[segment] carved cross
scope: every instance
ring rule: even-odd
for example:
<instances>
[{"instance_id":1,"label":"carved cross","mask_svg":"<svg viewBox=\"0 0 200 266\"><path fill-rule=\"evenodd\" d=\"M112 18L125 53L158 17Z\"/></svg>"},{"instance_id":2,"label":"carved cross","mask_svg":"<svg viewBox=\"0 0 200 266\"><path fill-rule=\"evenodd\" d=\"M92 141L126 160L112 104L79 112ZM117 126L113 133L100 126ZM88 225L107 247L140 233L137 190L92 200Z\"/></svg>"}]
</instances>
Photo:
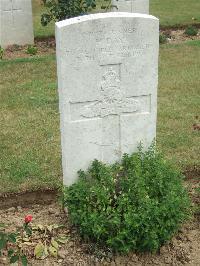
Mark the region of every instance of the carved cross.
<instances>
[{"instance_id":1,"label":"carved cross","mask_svg":"<svg viewBox=\"0 0 200 266\"><path fill-rule=\"evenodd\" d=\"M14 1L16 0L6 0L9 1L9 8L4 9L3 12L9 12L10 13L12 17L12 21L13 25L15 24L14 17L15 12L23 11L21 10L23 9L15 8L14 5Z\"/></svg>"},{"instance_id":2,"label":"carved cross","mask_svg":"<svg viewBox=\"0 0 200 266\"><path fill-rule=\"evenodd\" d=\"M71 113L72 115L72 109L76 112L76 116L71 115L71 119L74 122L80 122L86 120L91 120L101 119L102 125L102 143L92 143L99 146L101 151L101 160L106 162L105 158L107 151L111 149L115 154L116 160L120 159L122 154L121 145L121 118L124 116L131 116L138 112L142 112L143 107L141 106L150 101L150 95L146 95L131 97L126 97L125 92L123 92L120 86L120 64L114 65L108 65L106 71L103 75L100 85L100 96L98 100L91 102L87 102L71 103Z\"/></svg>"}]
</instances>

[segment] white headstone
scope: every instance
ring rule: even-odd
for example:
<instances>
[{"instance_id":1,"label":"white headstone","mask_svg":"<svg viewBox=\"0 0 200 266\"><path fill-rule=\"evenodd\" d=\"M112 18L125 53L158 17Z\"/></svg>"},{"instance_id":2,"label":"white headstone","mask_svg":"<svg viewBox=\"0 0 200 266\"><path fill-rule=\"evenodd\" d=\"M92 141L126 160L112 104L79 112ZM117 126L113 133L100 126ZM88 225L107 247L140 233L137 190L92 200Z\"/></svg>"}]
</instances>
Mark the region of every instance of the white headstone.
<instances>
[{"instance_id":1,"label":"white headstone","mask_svg":"<svg viewBox=\"0 0 200 266\"><path fill-rule=\"evenodd\" d=\"M149 0L112 0L112 5L111 10L114 12L123 12L140 13L149 14Z\"/></svg>"},{"instance_id":2,"label":"white headstone","mask_svg":"<svg viewBox=\"0 0 200 266\"><path fill-rule=\"evenodd\" d=\"M77 171L81 169L85 170L94 158L110 164L120 159L123 153L131 153L136 150L140 140L146 148L151 144L156 134L157 86L159 35L159 20L153 16L130 13L112 13L97 14L73 18L56 23L57 66L58 70L59 103L61 119L61 132L62 160L65 185L70 185L77 180Z\"/></svg>"},{"instance_id":3,"label":"white headstone","mask_svg":"<svg viewBox=\"0 0 200 266\"><path fill-rule=\"evenodd\" d=\"M32 7L31 0L0 0L0 44L2 47L6 47L9 45L16 44L21 45L28 44L32 44L34 41L33 31L32 12Z\"/></svg>"}]
</instances>

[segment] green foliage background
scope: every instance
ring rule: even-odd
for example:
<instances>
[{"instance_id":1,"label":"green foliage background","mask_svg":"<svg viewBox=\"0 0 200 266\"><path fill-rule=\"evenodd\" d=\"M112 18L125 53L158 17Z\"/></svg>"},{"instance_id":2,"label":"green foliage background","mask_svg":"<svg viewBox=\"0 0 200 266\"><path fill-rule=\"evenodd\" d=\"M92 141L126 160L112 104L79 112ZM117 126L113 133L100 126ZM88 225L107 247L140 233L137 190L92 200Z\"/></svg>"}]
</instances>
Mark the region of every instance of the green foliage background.
<instances>
[{"instance_id":1,"label":"green foliage background","mask_svg":"<svg viewBox=\"0 0 200 266\"><path fill-rule=\"evenodd\" d=\"M85 14L97 6L96 5L95 0L42 0L44 4L45 7L47 7L48 13L43 13L41 17L41 22L43 26L45 26L51 22L52 20L57 21L58 21L78 16Z\"/></svg>"}]
</instances>

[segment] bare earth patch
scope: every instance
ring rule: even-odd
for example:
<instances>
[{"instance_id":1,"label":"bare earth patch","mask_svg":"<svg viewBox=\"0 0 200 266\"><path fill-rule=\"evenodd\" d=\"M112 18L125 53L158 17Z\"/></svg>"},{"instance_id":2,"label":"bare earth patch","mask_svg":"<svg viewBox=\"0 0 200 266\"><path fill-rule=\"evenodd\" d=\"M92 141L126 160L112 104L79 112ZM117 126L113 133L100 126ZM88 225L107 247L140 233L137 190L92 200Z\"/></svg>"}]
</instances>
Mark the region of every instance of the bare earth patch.
<instances>
[{"instance_id":1,"label":"bare earth patch","mask_svg":"<svg viewBox=\"0 0 200 266\"><path fill-rule=\"evenodd\" d=\"M181 43L185 41L198 40L200 40L200 32L195 36L186 36L188 35L184 34L185 30L181 29L180 30L178 29L174 30L176 29L169 29L167 30L162 30L161 33L165 34L168 38L168 42L170 43L177 44Z\"/></svg>"},{"instance_id":2,"label":"bare earth patch","mask_svg":"<svg viewBox=\"0 0 200 266\"><path fill-rule=\"evenodd\" d=\"M49 38L38 40L40 39L36 40L35 41L34 47L37 47L37 54L33 57L37 56L48 55L55 54L55 38L53 37L49 37ZM21 46L17 45L12 45L8 47L5 50L4 54L3 59L8 59L25 58L31 58L33 55L27 53L27 51L28 45Z\"/></svg>"},{"instance_id":3,"label":"bare earth patch","mask_svg":"<svg viewBox=\"0 0 200 266\"><path fill-rule=\"evenodd\" d=\"M196 215L186 224L185 224L171 242L162 247L159 252L155 254L147 253L143 254L131 253L126 256L118 256L114 255L107 250L100 250L96 248L94 244L82 242L77 235L75 229L71 227L68 221L68 216L57 202L46 205L33 204L32 206L24 207L13 207L6 209L0 211L0 222L9 225L9 231L13 231L22 225L24 220L25 215L30 214L33 216L33 224L49 225L54 224L64 225L61 233L66 235L68 238L68 242L61 246L58 258L49 257L44 260L36 260L32 252L28 259L30 265L46 266L61 265L130 265L138 266L147 265L194 265L200 265L200 213L196 211ZM189 187L190 195L195 206L200 206L200 196L195 192L200 183L199 177L187 180L186 185ZM0 257L0 265L7 265L9 264L5 257Z\"/></svg>"}]
</instances>

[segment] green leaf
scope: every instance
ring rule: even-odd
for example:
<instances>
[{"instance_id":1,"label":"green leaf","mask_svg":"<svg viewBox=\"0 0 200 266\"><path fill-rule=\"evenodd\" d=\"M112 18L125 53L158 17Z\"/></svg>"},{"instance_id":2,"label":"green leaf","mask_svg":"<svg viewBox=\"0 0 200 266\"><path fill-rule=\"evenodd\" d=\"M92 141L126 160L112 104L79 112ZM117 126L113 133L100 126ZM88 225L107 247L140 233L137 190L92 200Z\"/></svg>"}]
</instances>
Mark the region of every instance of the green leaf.
<instances>
[{"instance_id":1,"label":"green leaf","mask_svg":"<svg viewBox=\"0 0 200 266\"><path fill-rule=\"evenodd\" d=\"M22 266L27 266L28 263L27 258L24 254L22 257L21 255L21 258Z\"/></svg>"},{"instance_id":2,"label":"green leaf","mask_svg":"<svg viewBox=\"0 0 200 266\"><path fill-rule=\"evenodd\" d=\"M53 229L63 228L65 226L61 224L62 225L54 224L53 227Z\"/></svg>"},{"instance_id":3,"label":"green leaf","mask_svg":"<svg viewBox=\"0 0 200 266\"><path fill-rule=\"evenodd\" d=\"M0 250L4 248L5 248L5 247L7 243L7 238L6 240L5 236L1 238L0 241Z\"/></svg>"},{"instance_id":4,"label":"green leaf","mask_svg":"<svg viewBox=\"0 0 200 266\"><path fill-rule=\"evenodd\" d=\"M49 254L46 244L45 246L44 253L43 257L46 258Z\"/></svg>"},{"instance_id":5,"label":"green leaf","mask_svg":"<svg viewBox=\"0 0 200 266\"><path fill-rule=\"evenodd\" d=\"M37 244L34 250L34 254L37 259L41 258L43 255L45 248L43 244L43 242L42 244L41 242Z\"/></svg>"},{"instance_id":6,"label":"green leaf","mask_svg":"<svg viewBox=\"0 0 200 266\"><path fill-rule=\"evenodd\" d=\"M51 240L51 244L54 248L58 250L59 246L57 242L52 238Z\"/></svg>"},{"instance_id":7,"label":"green leaf","mask_svg":"<svg viewBox=\"0 0 200 266\"><path fill-rule=\"evenodd\" d=\"M28 225L25 229L26 234L29 236L33 235L32 234L32 230Z\"/></svg>"},{"instance_id":8,"label":"green leaf","mask_svg":"<svg viewBox=\"0 0 200 266\"><path fill-rule=\"evenodd\" d=\"M51 233L53 229L53 225L48 225L50 226L47 226L48 231Z\"/></svg>"},{"instance_id":9,"label":"green leaf","mask_svg":"<svg viewBox=\"0 0 200 266\"><path fill-rule=\"evenodd\" d=\"M4 232L0 232L0 239L4 237L5 235L5 233Z\"/></svg>"},{"instance_id":10,"label":"green leaf","mask_svg":"<svg viewBox=\"0 0 200 266\"><path fill-rule=\"evenodd\" d=\"M11 243L16 243L16 235L13 233L12 233L8 235L8 241L13 242Z\"/></svg>"},{"instance_id":11,"label":"green leaf","mask_svg":"<svg viewBox=\"0 0 200 266\"><path fill-rule=\"evenodd\" d=\"M9 249L8 252L8 257L10 257L14 254L14 250L13 249Z\"/></svg>"},{"instance_id":12,"label":"green leaf","mask_svg":"<svg viewBox=\"0 0 200 266\"><path fill-rule=\"evenodd\" d=\"M57 249L55 247L51 246L50 245L49 250L50 254L54 257L57 257L58 253Z\"/></svg>"},{"instance_id":13,"label":"green leaf","mask_svg":"<svg viewBox=\"0 0 200 266\"><path fill-rule=\"evenodd\" d=\"M62 236L59 237L55 240L59 243L64 244L68 241L68 237L63 236L61 237Z\"/></svg>"},{"instance_id":14,"label":"green leaf","mask_svg":"<svg viewBox=\"0 0 200 266\"><path fill-rule=\"evenodd\" d=\"M11 264L17 262L19 259L19 255L15 255L11 257L10 262Z\"/></svg>"},{"instance_id":15,"label":"green leaf","mask_svg":"<svg viewBox=\"0 0 200 266\"><path fill-rule=\"evenodd\" d=\"M0 229L3 228L7 227L6 226L4 223L0 223Z\"/></svg>"}]
</instances>

